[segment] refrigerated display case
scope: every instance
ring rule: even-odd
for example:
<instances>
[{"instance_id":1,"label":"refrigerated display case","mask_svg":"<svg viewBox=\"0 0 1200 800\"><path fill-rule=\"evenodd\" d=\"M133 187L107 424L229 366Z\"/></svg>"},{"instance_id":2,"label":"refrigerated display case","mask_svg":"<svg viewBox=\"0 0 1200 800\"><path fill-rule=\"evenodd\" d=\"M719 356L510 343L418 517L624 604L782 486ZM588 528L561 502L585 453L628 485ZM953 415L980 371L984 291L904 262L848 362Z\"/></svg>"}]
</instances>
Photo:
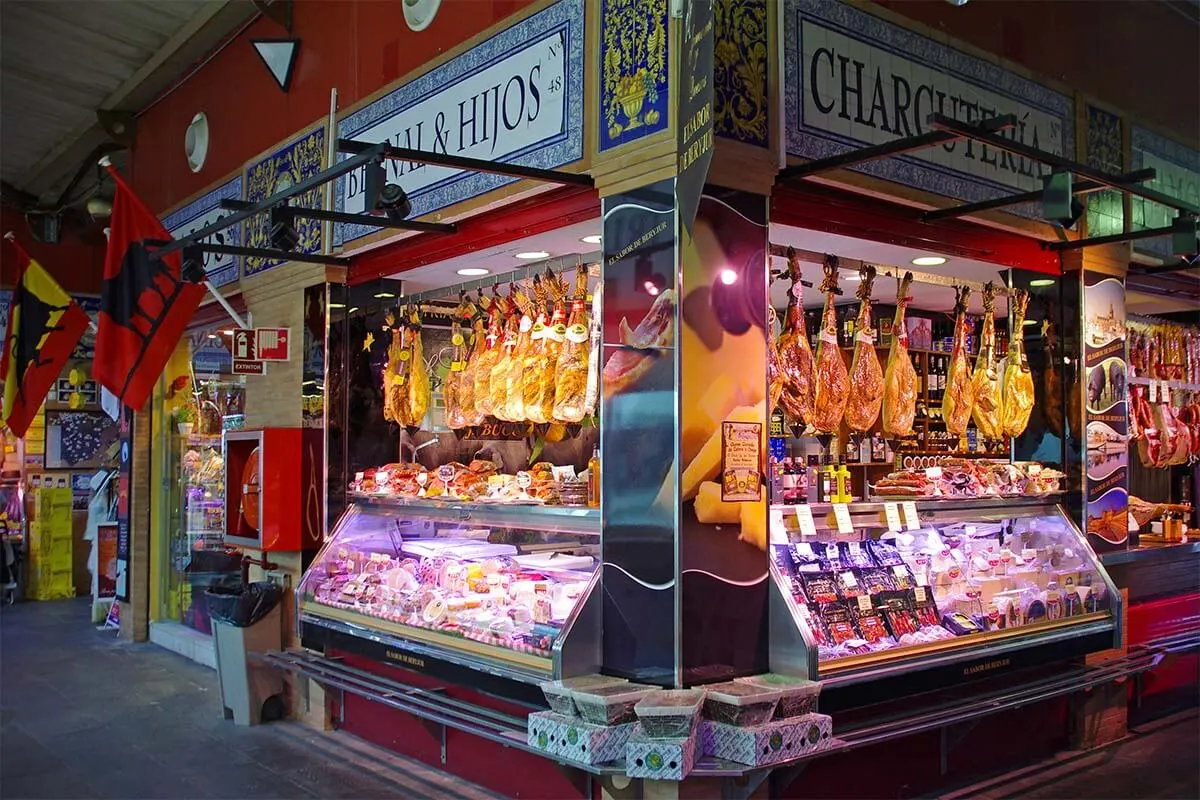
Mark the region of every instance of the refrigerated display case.
<instances>
[{"instance_id":1,"label":"refrigerated display case","mask_svg":"<svg viewBox=\"0 0 1200 800\"><path fill-rule=\"evenodd\" d=\"M852 503L840 512L831 504L771 507L772 668L824 681L827 688L854 687L854 705L925 688L943 687L1010 669L1074 657L1120 645L1121 596L1081 531L1053 498L1032 497L989 500L927 500L908 503Z\"/></svg>"},{"instance_id":2,"label":"refrigerated display case","mask_svg":"<svg viewBox=\"0 0 1200 800\"><path fill-rule=\"evenodd\" d=\"M599 597L595 591L600 527L599 510L578 507L455 503L351 493L350 504L297 588L301 637L351 651L365 645L373 654L402 665L425 664L427 659L469 668L526 684L593 671L599 667Z\"/></svg>"}]
</instances>

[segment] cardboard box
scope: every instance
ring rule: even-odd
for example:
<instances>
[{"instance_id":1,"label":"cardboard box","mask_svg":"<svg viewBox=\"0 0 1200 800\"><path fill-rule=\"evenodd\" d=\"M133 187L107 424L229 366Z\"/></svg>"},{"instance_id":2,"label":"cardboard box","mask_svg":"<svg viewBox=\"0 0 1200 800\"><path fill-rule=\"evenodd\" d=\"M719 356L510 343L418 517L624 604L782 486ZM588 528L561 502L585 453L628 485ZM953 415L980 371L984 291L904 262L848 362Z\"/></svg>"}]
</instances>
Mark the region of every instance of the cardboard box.
<instances>
[{"instance_id":1,"label":"cardboard box","mask_svg":"<svg viewBox=\"0 0 1200 800\"><path fill-rule=\"evenodd\" d=\"M651 739L645 736L639 723L635 723L633 731L625 748L626 776L633 778L643 778L659 780L682 780L690 773L701 750L698 726L694 728L691 735L684 739Z\"/></svg>"},{"instance_id":2,"label":"cardboard box","mask_svg":"<svg viewBox=\"0 0 1200 800\"><path fill-rule=\"evenodd\" d=\"M594 765L618 761L625 756L625 749L636 723L612 726L602 726L589 723L579 718L569 717L552 712L540 712L528 715L529 745L542 752L581 764Z\"/></svg>"},{"instance_id":3,"label":"cardboard box","mask_svg":"<svg viewBox=\"0 0 1200 800\"><path fill-rule=\"evenodd\" d=\"M795 759L829 747L832 740L832 721L829 716L815 713L799 717L768 721L758 726L741 727L705 720L700 727L701 748L703 754L750 766L763 766Z\"/></svg>"}]
</instances>

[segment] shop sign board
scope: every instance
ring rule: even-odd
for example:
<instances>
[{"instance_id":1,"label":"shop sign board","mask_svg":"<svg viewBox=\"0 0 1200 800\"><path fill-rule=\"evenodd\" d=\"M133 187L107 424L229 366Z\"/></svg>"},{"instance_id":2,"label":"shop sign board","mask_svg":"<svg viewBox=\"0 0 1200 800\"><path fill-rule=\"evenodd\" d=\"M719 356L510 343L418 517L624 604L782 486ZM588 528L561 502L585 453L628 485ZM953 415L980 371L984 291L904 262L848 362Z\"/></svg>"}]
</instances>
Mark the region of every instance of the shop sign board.
<instances>
[{"instance_id":1,"label":"shop sign board","mask_svg":"<svg viewBox=\"0 0 1200 800\"><path fill-rule=\"evenodd\" d=\"M1153 168L1157 172L1155 179L1143 185L1173 198L1200 206L1200 151L1166 138L1134 124L1131 128L1131 169ZM1176 214L1175 210L1136 196L1131 196L1132 210L1131 226L1134 231L1171 226ZM1171 236L1140 240L1134 243L1136 249L1164 258L1172 256Z\"/></svg>"},{"instance_id":2,"label":"shop sign board","mask_svg":"<svg viewBox=\"0 0 1200 800\"><path fill-rule=\"evenodd\" d=\"M117 531L115 553L115 580L114 595L117 599L125 602L129 602L129 573L132 551L131 545L130 492L132 473L132 456L134 413L122 405L118 422L118 434L119 454L117 484Z\"/></svg>"},{"instance_id":3,"label":"shop sign board","mask_svg":"<svg viewBox=\"0 0 1200 800\"><path fill-rule=\"evenodd\" d=\"M1074 158L1074 104L1072 98L1001 67L836 0L786 0L783 17L786 137L788 155L815 160L928 132L927 118L935 112L968 124L999 115L1015 114L1018 124L1001 135L1047 152ZM858 165L855 170L881 179L967 202L1041 189L1047 166L964 139ZM1037 217L1041 210L1033 205L1014 211Z\"/></svg>"},{"instance_id":4,"label":"shop sign board","mask_svg":"<svg viewBox=\"0 0 1200 800\"><path fill-rule=\"evenodd\" d=\"M677 148L679 163L676 190L682 220L688 231L692 232L712 157L713 140L714 68L714 27L713 0L695 0L685 6L683 31L685 35L682 53Z\"/></svg>"},{"instance_id":5,"label":"shop sign board","mask_svg":"<svg viewBox=\"0 0 1200 800\"><path fill-rule=\"evenodd\" d=\"M402 148L554 170L583 158L584 0L561 0L340 120L337 136L370 143L387 142ZM386 165L388 181L403 187L412 205L411 218L417 218L511 183L516 179L493 174L391 160ZM338 179L335 206L340 212L363 213L365 170L357 170ZM374 225L335 225L335 243L349 242L378 230Z\"/></svg>"},{"instance_id":6,"label":"shop sign board","mask_svg":"<svg viewBox=\"0 0 1200 800\"><path fill-rule=\"evenodd\" d=\"M241 201L243 180L239 176L205 194L162 218L162 223L172 238L177 239L191 234L221 220L235 212L221 208L221 201L227 199ZM208 280L217 287L236 282L239 278L243 257L205 252L203 256L203 266ZM243 223L236 223L203 239L200 243L229 246L241 246L243 241Z\"/></svg>"}]
</instances>

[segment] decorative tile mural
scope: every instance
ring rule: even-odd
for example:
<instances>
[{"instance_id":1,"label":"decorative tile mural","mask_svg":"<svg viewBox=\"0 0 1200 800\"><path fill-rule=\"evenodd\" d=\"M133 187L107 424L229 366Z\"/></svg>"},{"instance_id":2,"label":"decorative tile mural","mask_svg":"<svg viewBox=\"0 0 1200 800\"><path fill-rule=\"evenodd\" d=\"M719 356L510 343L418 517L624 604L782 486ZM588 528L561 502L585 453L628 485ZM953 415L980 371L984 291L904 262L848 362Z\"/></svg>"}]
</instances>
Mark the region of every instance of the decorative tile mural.
<instances>
[{"instance_id":1,"label":"decorative tile mural","mask_svg":"<svg viewBox=\"0 0 1200 800\"><path fill-rule=\"evenodd\" d=\"M1143 185L1175 198L1200 206L1200 152L1185 145L1135 125L1131 127L1131 171L1154 167L1157 171L1156 179ZM1175 217L1174 210L1134 195L1131 199L1131 231L1169 226ZM1162 257L1170 256L1171 244L1169 236L1135 241L1135 249Z\"/></svg>"},{"instance_id":2,"label":"decorative tile mural","mask_svg":"<svg viewBox=\"0 0 1200 800\"><path fill-rule=\"evenodd\" d=\"M1119 116L1088 104L1086 111L1085 161L1089 166L1116 174L1124 172L1124 152L1121 120ZM1124 230L1123 193L1113 190L1089 193L1086 197L1086 210L1088 236L1101 236L1120 233Z\"/></svg>"},{"instance_id":3,"label":"decorative tile mural","mask_svg":"<svg viewBox=\"0 0 1200 800\"><path fill-rule=\"evenodd\" d=\"M205 194L162 218L162 223L172 237L177 239L207 227L233 213L222 208L220 204L224 199L242 200L243 178L239 176ZM243 257L205 252L203 256L203 267L208 278L214 286L219 287L235 282L239 279ZM244 224L238 223L205 238L204 243L232 246L242 246Z\"/></svg>"},{"instance_id":4,"label":"decorative tile mural","mask_svg":"<svg viewBox=\"0 0 1200 800\"><path fill-rule=\"evenodd\" d=\"M326 144L326 132L323 126L292 142L266 157L247 166L244 173L245 201L257 203L320 172L324 167ZM311 254L321 251L322 221L314 219L297 217L294 226L300 238L296 251ZM271 248L269 216L261 213L246 221L244 234L246 247ZM244 275L252 275L282 264L286 261L248 257L244 261ZM322 189L317 187L292 200L291 205L320 209L322 203Z\"/></svg>"},{"instance_id":5,"label":"decorative tile mural","mask_svg":"<svg viewBox=\"0 0 1200 800\"><path fill-rule=\"evenodd\" d=\"M718 136L764 147L769 145L768 33L766 0L715 0L714 95L714 134Z\"/></svg>"},{"instance_id":6,"label":"decorative tile mural","mask_svg":"<svg viewBox=\"0 0 1200 800\"><path fill-rule=\"evenodd\" d=\"M668 124L668 0L601 0L600 56L602 67L600 86L600 124L599 151L604 152L666 129Z\"/></svg>"}]
</instances>

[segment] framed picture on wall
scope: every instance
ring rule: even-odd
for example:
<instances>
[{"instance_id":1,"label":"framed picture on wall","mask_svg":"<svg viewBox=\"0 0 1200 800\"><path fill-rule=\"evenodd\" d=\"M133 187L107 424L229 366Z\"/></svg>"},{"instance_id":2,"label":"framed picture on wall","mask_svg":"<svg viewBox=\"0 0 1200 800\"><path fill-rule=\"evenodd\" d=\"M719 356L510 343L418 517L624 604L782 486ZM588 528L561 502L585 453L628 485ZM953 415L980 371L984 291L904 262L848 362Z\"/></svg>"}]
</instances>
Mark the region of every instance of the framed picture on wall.
<instances>
[{"instance_id":1,"label":"framed picture on wall","mask_svg":"<svg viewBox=\"0 0 1200 800\"><path fill-rule=\"evenodd\" d=\"M96 469L104 465L108 449L117 441L117 425L104 411L78 410L46 410L45 415L45 470L65 469L74 470Z\"/></svg>"}]
</instances>

